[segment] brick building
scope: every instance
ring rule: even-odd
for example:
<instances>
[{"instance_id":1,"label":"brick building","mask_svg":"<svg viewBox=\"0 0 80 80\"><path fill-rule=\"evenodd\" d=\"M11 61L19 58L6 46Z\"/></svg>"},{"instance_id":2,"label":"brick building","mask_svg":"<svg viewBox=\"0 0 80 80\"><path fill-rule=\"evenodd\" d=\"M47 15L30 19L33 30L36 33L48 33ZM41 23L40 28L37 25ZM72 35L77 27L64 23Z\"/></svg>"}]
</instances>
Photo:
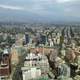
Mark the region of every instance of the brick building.
<instances>
[{"instance_id":1,"label":"brick building","mask_svg":"<svg viewBox=\"0 0 80 80\"><path fill-rule=\"evenodd\" d=\"M7 49L5 50L4 51L1 57L2 57L0 63L0 76L1 78L8 77L10 75L11 71L11 64L10 55Z\"/></svg>"}]
</instances>

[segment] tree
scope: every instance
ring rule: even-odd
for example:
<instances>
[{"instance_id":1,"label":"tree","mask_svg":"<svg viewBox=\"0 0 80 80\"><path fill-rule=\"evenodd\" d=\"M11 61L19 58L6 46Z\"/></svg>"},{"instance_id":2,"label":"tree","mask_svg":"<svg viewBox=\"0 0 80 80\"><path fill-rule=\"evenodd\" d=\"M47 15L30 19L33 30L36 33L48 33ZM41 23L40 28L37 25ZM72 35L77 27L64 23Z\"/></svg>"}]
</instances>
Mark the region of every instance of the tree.
<instances>
[{"instance_id":1,"label":"tree","mask_svg":"<svg viewBox=\"0 0 80 80\"><path fill-rule=\"evenodd\" d=\"M9 46L13 46L11 45L15 43L15 39L13 39L9 36L7 36L6 42Z\"/></svg>"},{"instance_id":2,"label":"tree","mask_svg":"<svg viewBox=\"0 0 80 80\"><path fill-rule=\"evenodd\" d=\"M4 36L0 35L0 43L4 41L3 37Z\"/></svg>"},{"instance_id":3,"label":"tree","mask_svg":"<svg viewBox=\"0 0 80 80\"><path fill-rule=\"evenodd\" d=\"M62 45L64 42L64 37L62 35L60 38L60 44Z\"/></svg>"}]
</instances>

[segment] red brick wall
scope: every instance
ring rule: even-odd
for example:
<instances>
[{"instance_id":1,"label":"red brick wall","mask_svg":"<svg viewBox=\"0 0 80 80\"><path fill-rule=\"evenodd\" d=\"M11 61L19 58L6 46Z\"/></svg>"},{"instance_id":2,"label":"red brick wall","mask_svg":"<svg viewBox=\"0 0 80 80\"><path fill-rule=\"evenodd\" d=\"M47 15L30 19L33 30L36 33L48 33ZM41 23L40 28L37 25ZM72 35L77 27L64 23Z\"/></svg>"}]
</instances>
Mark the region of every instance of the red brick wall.
<instances>
[{"instance_id":1,"label":"red brick wall","mask_svg":"<svg viewBox=\"0 0 80 80\"><path fill-rule=\"evenodd\" d=\"M2 68L4 69L0 69L0 76L6 76L10 74L9 68Z\"/></svg>"}]
</instances>

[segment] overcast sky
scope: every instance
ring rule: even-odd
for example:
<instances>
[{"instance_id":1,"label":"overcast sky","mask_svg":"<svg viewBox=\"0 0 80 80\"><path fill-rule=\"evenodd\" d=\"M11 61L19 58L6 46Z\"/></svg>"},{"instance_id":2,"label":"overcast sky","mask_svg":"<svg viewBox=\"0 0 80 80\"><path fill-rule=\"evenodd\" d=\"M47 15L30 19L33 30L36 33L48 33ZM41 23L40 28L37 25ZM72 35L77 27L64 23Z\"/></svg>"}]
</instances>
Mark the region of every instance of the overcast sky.
<instances>
[{"instance_id":1,"label":"overcast sky","mask_svg":"<svg viewBox=\"0 0 80 80\"><path fill-rule=\"evenodd\" d=\"M0 21L26 21L24 22L29 21L34 21L32 20L37 21L69 21L67 22L72 21L76 21L76 22L78 21L79 23L80 19L80 0L0 0Z\"/></svg>"}]
</instances>

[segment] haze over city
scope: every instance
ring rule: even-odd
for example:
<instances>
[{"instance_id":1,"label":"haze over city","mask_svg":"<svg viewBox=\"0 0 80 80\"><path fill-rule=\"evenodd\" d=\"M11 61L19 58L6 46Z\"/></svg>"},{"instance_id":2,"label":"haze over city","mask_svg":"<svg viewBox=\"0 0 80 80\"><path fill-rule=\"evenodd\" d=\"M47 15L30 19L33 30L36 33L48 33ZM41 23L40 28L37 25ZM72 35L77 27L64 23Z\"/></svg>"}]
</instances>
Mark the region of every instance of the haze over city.
<instances>
[{"instance_id":1,"label":"haze over city","mask_svg":"<svg viewBox=\"0 0 80 80\"><path fill-rule=\"evenodd\" d=\"M0 0L0 80L80 80L80 0Z\"/></svg>"}]
</instances>

